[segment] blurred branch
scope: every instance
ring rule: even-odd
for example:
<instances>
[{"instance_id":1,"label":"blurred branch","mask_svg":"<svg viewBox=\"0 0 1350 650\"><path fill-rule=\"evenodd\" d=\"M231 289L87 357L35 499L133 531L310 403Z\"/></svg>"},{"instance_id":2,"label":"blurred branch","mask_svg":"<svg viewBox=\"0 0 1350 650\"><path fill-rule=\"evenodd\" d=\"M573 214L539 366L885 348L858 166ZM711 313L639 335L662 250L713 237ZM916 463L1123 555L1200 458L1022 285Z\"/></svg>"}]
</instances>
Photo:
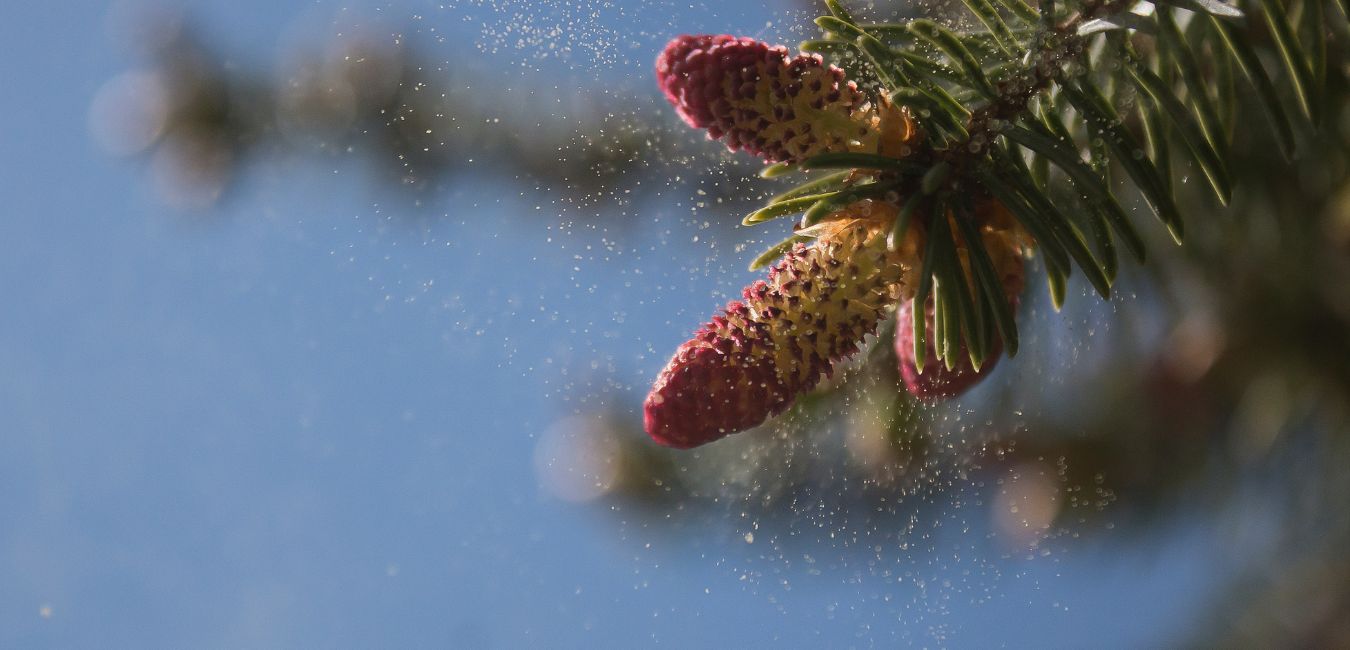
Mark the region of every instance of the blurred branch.
<instances>
[{"instance_id":1,"label":"blurred branch","mask_svg":"<svg viewBox=\"0 0 1350 650\"><path fill-rule=\"evenodd\" d=\"M233 65L207 47L197 32L170 13L138 25L138 37L153 45L141 48L145 63L109 81L96 98L90 114L94 135L107 151L119 155L148 155L154 184L168 204L183 208L204 208L224 197L243 165L258 155L362 156L375 176L404 191L423 192L470 168L530 179L585 206L608 202L615 188L641 186L635 180L656 168L680 168L685 178L735 193L735 183L717 183L717 170L695 171L679 165L684 137L670 138L668 132L634 120L641 97L624 105L580 95L581 107L567 117L512 98L499 80L480 78L446 65L437 65L402 37L372 28L354 29L323 42L300 47L275 72Z\"/></svg>"}]
</instances>

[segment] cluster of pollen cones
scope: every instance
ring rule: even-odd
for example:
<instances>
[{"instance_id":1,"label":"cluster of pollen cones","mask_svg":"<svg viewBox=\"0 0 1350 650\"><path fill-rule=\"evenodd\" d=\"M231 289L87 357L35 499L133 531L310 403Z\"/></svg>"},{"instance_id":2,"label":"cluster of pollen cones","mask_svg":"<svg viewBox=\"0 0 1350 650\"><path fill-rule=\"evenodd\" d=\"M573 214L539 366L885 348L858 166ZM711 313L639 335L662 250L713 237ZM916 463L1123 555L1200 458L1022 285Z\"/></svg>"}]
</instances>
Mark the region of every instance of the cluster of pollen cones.
<instances>
[{"instance_id":1,"label":"cluster of pollen cones","mask_svg":"<svg viewBox=\"0 0 1350 650\"><path fill-rule=\"evenodd\" d=\"M770 270L767 277L745 288L742 299L729 303L677 350L657 378L644 406L645 429L657 443L678 448L695 447L755 426L781 412L831 374L836 363L852 355L897 305L896 351L905 388L918 398L941 399L962 393L990 373L998 348L977 372L963 352L951 368L937 360L931 336L923 370L916 366L912 312L926 238L922 219L914 219L901 242L885 241L901 209L895 200L863 199L837 210L808 230L814 241L791 248ZM886 107L877 106L840 70L814 55L791 56L786 48L730 35L685 35L670 42L655 64L659 85L682 119L733 149L744 151L770 162L798 162L824 152L893 153L902 149L895 139L910 136L887 126ZM975 205L978 230L1010 299L1015 301L1023 285L1022 252L1025 240L1004 207L986 198Z\"/></svg>"}]
</instances>

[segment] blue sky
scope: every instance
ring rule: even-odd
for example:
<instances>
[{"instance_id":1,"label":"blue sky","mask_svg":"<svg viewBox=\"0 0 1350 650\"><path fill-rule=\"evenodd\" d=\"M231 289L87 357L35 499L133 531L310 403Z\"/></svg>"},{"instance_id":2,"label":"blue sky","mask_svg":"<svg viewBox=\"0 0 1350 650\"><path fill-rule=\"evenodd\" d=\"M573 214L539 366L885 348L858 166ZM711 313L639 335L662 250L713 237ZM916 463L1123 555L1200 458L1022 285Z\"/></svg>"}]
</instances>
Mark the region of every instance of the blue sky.
<instances>
[{"instance_id":1,"label":"blue sky","mask_svg":"<svg viewBox=\"0 0 1350 650\"><path fill-rule=\"evenodd\" d=\"M596 390L615 385L623 406L636 400L666 354L729 286L720 277L741 260L721 260L691 274L685 261L732 250L734 231L704 231L686 209L646 203L627 208L626 223L584 227L550 212L556 198L488 172L452 178L424 218L410 220L352 165L262 159L245 174L229 201L206 213L178 213L157 201L141 162L106 157L89 139L89 102L105 81L136 62L108 39L102 3L10 3L0 11L0 83L6 89L0 111L0 303L0 538L0 645L7 647L444 646L460 647L765 646L1130 646L1159 643L1186 627L1216 568L1203 522L1179 519L1156 536L1063 545L1045 558L1008 558L960 513L937 513L931 551L882 550L879 560L909 570L911 578L882 576L853 550L767 535L748 545L734 508L692 531L646 524L636 515L565 503L539 487L531 461L540 433ZM268 64L293 25L332 19L346 8L447 38L430 56L502 73L506 83L533 86L550 73L564 98L616 80L638 89L663 41L680 30L775 33L773 7L724 3L615 3L594 19L592 3L304 4L237 2L192 9L210 40L245 64ZM523 15L535 27L568 26L574 54L533 58L549 39L516 42L502 30ZM827 570L810 571L796 555L821 557Z\"/></svg>"}]
</instances>

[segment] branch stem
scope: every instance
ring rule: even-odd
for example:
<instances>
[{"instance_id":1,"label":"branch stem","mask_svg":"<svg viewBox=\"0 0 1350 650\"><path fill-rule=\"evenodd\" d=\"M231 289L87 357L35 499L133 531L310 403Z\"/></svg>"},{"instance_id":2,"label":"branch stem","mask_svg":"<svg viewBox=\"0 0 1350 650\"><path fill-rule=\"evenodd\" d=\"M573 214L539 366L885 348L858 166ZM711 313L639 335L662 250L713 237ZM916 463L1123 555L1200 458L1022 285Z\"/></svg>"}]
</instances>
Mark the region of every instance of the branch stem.
<instances>
[{"instance_id":1,"label":"branch stem","mask_svg":"<svg viewBox=\"0 0 1350 650\"><path fill-rule=\"evenodd\" d=\"M972 112L967 124L968 136L961 145L949 149L946 159L955 166L962 167L980 157L992 144L1005 122L1015 119L1026 111L1030 101L1061 76L1063 60L1079 57L1085 44L1085 38L1077 34L1078 27L1086 21L1120 12L1128 8L1134 0L1087 0L1079 11L1058 23L1048 20L1039 26L1025 58L1027 62L1019 73L995 84L995 99Z\"/></svg>"}]
</instances>

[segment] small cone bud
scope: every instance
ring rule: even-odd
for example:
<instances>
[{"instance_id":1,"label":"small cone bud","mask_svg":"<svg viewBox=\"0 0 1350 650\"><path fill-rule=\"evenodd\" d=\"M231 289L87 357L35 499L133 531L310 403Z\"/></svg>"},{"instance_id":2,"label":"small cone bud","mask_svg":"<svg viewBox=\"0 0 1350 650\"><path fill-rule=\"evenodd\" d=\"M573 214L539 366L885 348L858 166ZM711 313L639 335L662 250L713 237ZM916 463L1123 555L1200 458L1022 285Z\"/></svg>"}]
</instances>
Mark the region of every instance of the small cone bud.
<instances>
[{"instance_id":1,"label":"small cone bud","mask_svg":"<svg viewBox=\"0 0 1350 650\"><path fill-rule=\"evenodd\" d=\"M917 398L936 401L962 395L991 373L1003 351L1002 341L996 335L980 369L976 371L969 357L969 350L963 338L956 352L951 369L947 368L945 361L938 359L934 329L934 304L931 295L926 305L925 365L920 373L915 354L913 318L914 300L905 301L897 310L897 325L894 343L898 367L905 389ZM1007 297L1015 307L1023 290L1024 274L1021 250L1023 243L1021 232L1003 205L990 201L977 207L976 218L982 223L981 237Z\"/></svg>"},{"instance_id":2,"label":"small cone bud","mask_svg":"<svg viewBox=\"0 0 1350 650\"><path fill-rule=\"evenodd\" d=\"M846 80L843 70L825 63L818 55L791 56L783 46L772 47L756 40L725 35L685 35L672 40L657 59L656 69L659 86L683 119L693 127L707 130L709 138L721 140L733 151L743 150L772 162L798 162L819 153L851 151L875 151L878 134L876 111L854 83Z\"/></svg>"},{"instance_id":3,"label":"small cone bud","mask_svg":"<svg viewBox=\"0 0 1350 650\"><path fill-rule=\"evenodd\" d=\"M928 334L925 338L925 364L921 374L918 370L915 354L913 319L914 300L906 301L897 310L898 321L894 343L902 381L908 393L920 399L937 401L954 397L962 394L980 382L991 373L1003 351L1002 342L994 336L992 348L988 353L981 368L977 371L971 362L964 339L955 353L956 357L952 368L948 369L944 361L937 359L936 337L932 335L933 328L934 306L930 296L926 309L927 329Z\"/></svg>"},{"instance_id":4,"label":"small cone bud","mask_svg":"<svg viewBox=\"0 0 1350 650\"><path fill-rule=\"evenodd\" d=\"M771 269L767 278L744 289L744 300L731 303L679 348L657 378L643 408L647 433L658 443L677 448L692 448L749 428L786 409L799 396L832 372L835 362L854 354L865 336L874 332L887 307L897 300L912 297L917 273L914 244L889 252L878 221L845 217L824 224L835 229L809 246L800 244ZM887 204L860 206L849 206L893 218L895 208Z\"/></svg>"}]
</instances>

